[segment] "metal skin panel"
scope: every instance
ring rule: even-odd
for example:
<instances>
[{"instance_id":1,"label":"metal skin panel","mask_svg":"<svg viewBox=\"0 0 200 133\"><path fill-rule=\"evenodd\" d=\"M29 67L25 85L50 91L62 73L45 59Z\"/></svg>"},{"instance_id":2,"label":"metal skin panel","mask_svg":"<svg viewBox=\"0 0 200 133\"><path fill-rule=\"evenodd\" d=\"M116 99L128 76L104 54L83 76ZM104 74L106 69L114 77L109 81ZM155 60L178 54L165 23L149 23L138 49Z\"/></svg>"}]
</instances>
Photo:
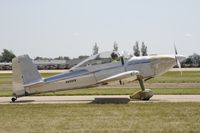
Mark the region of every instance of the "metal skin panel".
<instances>
[{"instance_id":1,"label":"metal skin panel","mask_svg":"<svg viewBox=\"0 0 200 133\"><path fill-rule=\"evenodd\" d=\"M15 96L22 96L27 95L24 93L26 93L24 89L24 85L31 84L39 82L41 82L42 79L39 73L35 67L33 63L29 57L28 55L21 55L23 56L19 56L19 57L12 60L13 74L13 92Z\"/></svg>"},{"instance_id":2,"label":"metal skin panel","mask_svg":"<svg viewBox=\"0 0 200 133\"><path fill-rule=\"evenodd\" d=\"M52 92L65 90L78 89L86 87L93 85L97 84L96 83L96 81L94 77L94 74L90 74L82 76L81 76L59 81L47 83L44 85L36 87L26 87L25 89L26 91L29 95L32 94L46 92Z\"/></svg>"},{"instance_id":3,"label":"metal skin panel","mask_svg":"<svg viewBox=\"0 0 200 133\"><path fill-rule=\"evenodd\" d=\"M120 73L116 75L111 76L100 81L98 81L98 83L102 83L115 81L123 79L126 79L131 77L131 79L136 77L134 76L137 76L141 74L137 71L128 71L126 72Z\"/></svg>"},{"instance_id":4,"label":"metal skin panel","mask_svg":"<svg viewBox=\"0 0 200 133\"><path fill-rule=\"evenodd\" d=\"M129 60L126 66L126 70L128 71L135 70L139 71L142 77L147 78L145 77L150 77L154 76L154 68L153 68L149 57L142 57L144 58L138 57L133 57L133 58Z\"/></svg>"},{"instance_id":5,"label":"metal skin panel","mask_svg":"<svg viewBox=\"0 0 200 133\"><path fill-rule=\"evenodd\" d=\"M131 70L135 70L139 71L144 78L153 77L155 77L163 74L176 65L176 61L175 56L167 55L157 55L155 56L138 57L134 57L128 61L126 68L129 72Z\"/></svg>"},{"instance_id":6,"label":"metal skin panel","mask_svg":"<svg viewBox=\"0 0 200 133\"><path fill-rule=\"evenodd\" d=\"M125 72L125 68L121 63L121 61L117 61L119 62L108 63L110 64L105 64L98 66L99 70L98 68L95 72L94 70L95 76L97 81L99 81L114 75Z\"/></svg>"},{"instance_id":7,"label":"metal skin panel","mask_svg":"<svg viewBox=\"0 0 200 133\"><path fill-rule=\"evenodd\" d=\"M175 57L155 57L151 59L152 68L154 69L154 74L155 76L159 76L165 73L174 66L176 65L176 61Z\"/></svg>"},{"instance_id":8,"label":"metal skin panel","mask_svg":"<svg viewBox=\"0 0 200 133\"><path fill-rule=\"evenodd\" d=\"M88 71L85 69L79 69L81 70L76 70L70 71L63 73L52 76L45 79L43 80L48 83L50 82L54 82L57 81L71 78L80 76L88 74L90 74L89 71Z\"/></svg>"},{"instance_id":9,"label":"metal skin panel","mask_svg":"<svg viewBox=\"0 0 200 133\"><path fill-rule=\"evenodd\" d=\"M12 60L13 64L12 63L13 73L12 80L13 80L12 84L13 82L13 89L12 87L13 91L13 95L16 96L23 96L25 95L25 91L23 85L23 81L21 75L22 75L20 70L20 66L18 62L18 59L16 58Z\"/></svg>"},{"instance_id":10,"label":"metal skin panel","mask_svg":"<svg viewBox=\"0 0 200 133\"><path fill-rule=\"evenodd\" d=\"M176 59L184 60L184 56L178 55L174 56L170 55L156 55L154 56L132 57L132 58L123 62L119 61L114 61L102 64L96 64L88 66L79 67L75 67L69 71L64 73L59 74L45 79L42 79L28 57L24 56L26 58L22 60L20 65L19 59L23 56L13 59L13 90L14 96L18 97L26 95L29 95L37 93L48 92L53 92L65 90L78 89L88 87L98 86L100 82L102 84L112 81L116 80L120 80L128 77L133 78L134 75L140 74L141 77L144 78L154 77L162 74L166 72L176 64ZM98 55L94 55L95 58ZM91 57L88 59L92 59ZM129 72L133 72L130 74Z\"/></svg>"}]
</instances>

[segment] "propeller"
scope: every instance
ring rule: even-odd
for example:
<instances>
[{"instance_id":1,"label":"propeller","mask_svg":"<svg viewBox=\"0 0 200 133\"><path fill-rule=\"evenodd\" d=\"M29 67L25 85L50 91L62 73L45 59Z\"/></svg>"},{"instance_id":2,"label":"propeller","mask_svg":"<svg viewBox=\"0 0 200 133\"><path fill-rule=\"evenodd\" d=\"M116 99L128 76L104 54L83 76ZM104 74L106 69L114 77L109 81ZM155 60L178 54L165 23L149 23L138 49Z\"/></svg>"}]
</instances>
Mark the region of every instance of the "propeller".
<instances>
[{"instance_id":1,"label":"propeller","mask_svg":"<svg viewBox=\"0 0 200 133\"><path fill-rule=\"evenodd\" d=\"M181 65L180 61L178 57L179 57L175 44L174 43L175 56L176 62L178 66L179 70L181 74L182 77L182 72Z\"/></svg>"}]
</instances>

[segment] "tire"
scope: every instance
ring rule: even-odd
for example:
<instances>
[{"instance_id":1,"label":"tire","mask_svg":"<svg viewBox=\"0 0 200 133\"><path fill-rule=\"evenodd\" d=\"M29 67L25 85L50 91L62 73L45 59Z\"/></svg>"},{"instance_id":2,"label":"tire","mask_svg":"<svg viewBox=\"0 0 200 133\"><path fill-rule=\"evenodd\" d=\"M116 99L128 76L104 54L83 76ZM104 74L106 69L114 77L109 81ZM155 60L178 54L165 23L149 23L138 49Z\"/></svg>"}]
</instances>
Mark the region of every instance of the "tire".
<instances>
[{"instance_id":1,"label":"tire","mask_svg":"<svg viewBox=\"0 0 200 133\"><path fill-rule=\"evenodd\" d=\"M12 102L15 102L16 100L17 99L13 97L12 99L11 97Z\"/></svg>"}]
</instances>

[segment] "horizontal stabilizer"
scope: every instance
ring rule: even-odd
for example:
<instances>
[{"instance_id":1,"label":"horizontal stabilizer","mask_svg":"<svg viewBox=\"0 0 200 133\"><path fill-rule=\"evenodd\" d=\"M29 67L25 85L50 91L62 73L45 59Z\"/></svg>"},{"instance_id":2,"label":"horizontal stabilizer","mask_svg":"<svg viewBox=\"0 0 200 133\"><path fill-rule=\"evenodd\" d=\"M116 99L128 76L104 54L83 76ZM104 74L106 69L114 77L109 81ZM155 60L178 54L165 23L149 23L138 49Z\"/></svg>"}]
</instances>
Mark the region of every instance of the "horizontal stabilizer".
<instances>
[{"instance_id":1,"label":"horizontal stabilizer","mask_svg":"<svg viewBox=\"0 0 200 133\"><path fill-rule=\"evenodd\" d=\"M44 85L46 83L42 80L40 81L27 84L24 85L24 87L36 87Z\"/></svg>"}]
</instances>

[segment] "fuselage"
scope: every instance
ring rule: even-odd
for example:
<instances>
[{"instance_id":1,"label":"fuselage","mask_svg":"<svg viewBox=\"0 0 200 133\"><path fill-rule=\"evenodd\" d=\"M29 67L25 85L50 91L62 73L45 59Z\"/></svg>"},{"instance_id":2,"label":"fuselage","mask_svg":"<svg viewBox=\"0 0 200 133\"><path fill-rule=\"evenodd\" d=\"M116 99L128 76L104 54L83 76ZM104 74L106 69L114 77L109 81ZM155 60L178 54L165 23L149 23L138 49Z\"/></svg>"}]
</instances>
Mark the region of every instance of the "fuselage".
<instances>
[{"instance_id":1,"label":"fuselage","mask_svg":"<svg viewBox=\"0 0 200 133\"><path fill-rule=\"evenodd\" d=\"M29 86L30 87L25 87L25 91L29 94L39 93L46 92L52 92L64 90L77 89L98 86L98 82L111 76L119 74L128 71L139 71L141 75L144 79L146 78L155 77L160 75L166 72L174 66L176 65L176 57L172 55L158 55L150 56L134 57L127 59L125 59L122 57L117 60L113 60L109 58L103 57L102 58L100 54L99 56L90 57L90 58L73 68L66 72L50 77L43 79L43 80L45 84L38 85L33 87ZM180 59L184 59L184 56L179 56Z\"/></svg>"}]
</instances>

